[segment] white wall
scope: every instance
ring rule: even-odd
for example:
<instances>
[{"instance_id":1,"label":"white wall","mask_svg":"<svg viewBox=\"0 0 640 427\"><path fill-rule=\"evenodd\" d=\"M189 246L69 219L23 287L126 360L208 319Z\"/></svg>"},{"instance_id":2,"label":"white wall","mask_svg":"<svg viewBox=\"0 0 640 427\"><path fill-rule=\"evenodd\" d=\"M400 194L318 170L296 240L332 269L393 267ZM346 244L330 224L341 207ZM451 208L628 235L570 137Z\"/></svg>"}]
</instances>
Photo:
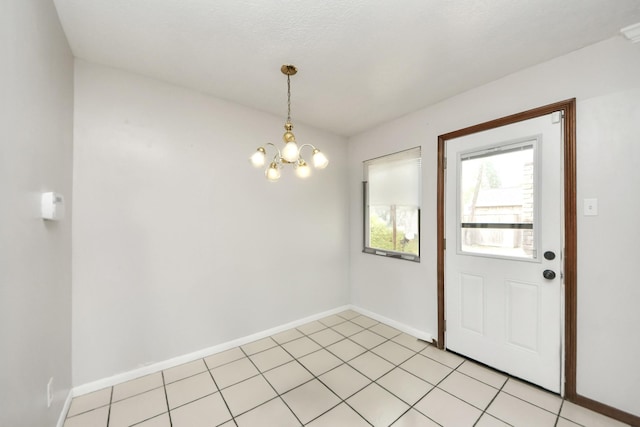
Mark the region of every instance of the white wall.
<instances>
[{"instance_id":1,"label":"white wall","mask_svg":"<svg viewBox=\"0 0 640 427\"><path fill-rule=\"evenodd\" d=\"M0 425L16 427L50 426L55 425L71 386L71 245L73 77L73 59L52 2L48 1L3 0L0 4L0 139L0 285ZM67 216L63 221L52 223L39 218L39 194L45 191L56 191L66 196ZM54 402L50 409L46 404L46 386L50 377L54 378Z\"/></svg>"},{"instance_id":2,"label":"white wall","mask_svg":"<svg viewBox=\"0 0 640 427\"><path fill-rule=\"evenodd\" d=\"M640 245L640 227L638 221L640 202L637 196L640 192L640 84L633 88L585 100L578 107L578 210L582 209L582 198L598 198L598 216L578 216L578 369L577 388L578 392L599 401L613 405L640 416L640 369L627 369L640 361L640 342L638 331L640 323L640 289L638 278L638 249Z\"/></svg>"},{"instance_id":3,"label":"white wall","mask_svg":"<svg viewBox=\"0 0 640 427\"><path fill-rule=\"evenodd\" d=\"M600 198L600 215L596 217L578 217L578 393L640 416L640 400L637 390L640 383L640 370L630 368L640 357L640 342L637 338L637 326L640 322L636 261L640 233L635 220L640 209L640 201L635 197L640 183L639 135L640 131L640 44L633 45L619 36L477 88L354 137L349 140L349 178L351 213L351 296L353 304L407 324L433 336L437 334L436 247L437 139L438 135L521 111L570 98L577 97L577 128L578 208L582 207L582 198ZM423 197L421 254L422 262L418 264L361 253L362 245L361 193L362 161L417 145L423 147Z\"/></svg>"},{"instance_id":4,"label":"white wall","mask_svg":"<svg viewBox=\"0 0 640 427\"><path fill-rule=\"evenodd\" d=\"M294 122L299 143L311 142L330 156L330 167L303 182L287 169L278 183L267 183L262 170L252 169L248 159L258 146L268 142L280 143L285 117L277 117L144 77L77 60L75 78L74 211L73 263L73 383L79 385L232 340L348 303L348 202L345 139Z\"/></svg>"}]
</instances>

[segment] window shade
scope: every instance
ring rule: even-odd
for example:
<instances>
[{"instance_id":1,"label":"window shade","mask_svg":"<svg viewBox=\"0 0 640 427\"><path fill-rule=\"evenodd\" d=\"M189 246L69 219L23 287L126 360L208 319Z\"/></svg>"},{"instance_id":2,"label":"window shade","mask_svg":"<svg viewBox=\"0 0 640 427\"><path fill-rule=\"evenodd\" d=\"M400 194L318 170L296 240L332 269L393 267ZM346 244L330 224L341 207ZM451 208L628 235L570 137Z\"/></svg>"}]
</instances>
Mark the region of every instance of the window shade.
<instances>
[{"instance_id":1,"label":"window shade","mask_svg":"<svg viewBox=\"0 0 640 427\"><path fill-rule=\"evenodd\" d=\"M365 178L368 182L369 195L369 205L374 206L378 205L389 206L394 205L420 207L421 185L421 159L420 146L412 149L365 162L367 174Z\"/></svg>"}]
</instances>

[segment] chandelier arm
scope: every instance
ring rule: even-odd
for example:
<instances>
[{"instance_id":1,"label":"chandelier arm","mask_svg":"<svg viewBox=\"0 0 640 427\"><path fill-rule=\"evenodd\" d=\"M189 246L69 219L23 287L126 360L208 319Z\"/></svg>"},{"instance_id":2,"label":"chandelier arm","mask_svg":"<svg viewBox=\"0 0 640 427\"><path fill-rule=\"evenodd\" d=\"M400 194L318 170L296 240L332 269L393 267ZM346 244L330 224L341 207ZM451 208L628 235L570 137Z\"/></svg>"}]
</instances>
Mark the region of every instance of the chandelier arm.
<instances>
[{"instance_id":1,"label":"chandelier arm","mask_svg":"<svg viewBox=\"0 0 640 427\"><path fill-rule=\"evenodd\" d=\"M313 150L317 150L317 148L312 144L302 144L298 150L298 157L302 158L302 149L305 147L309 147Z\"/></svg>"},{"instance_id":2,"label":"chandelier arm","mask_svg":"<svg viewBox=\"0 0 640 427\"><path fill-rule=\"evenodd\" d=\"M282 158L281 152L280 151L277 146L272 143L266 143L265 146L271 146L276 150L277 154L277 156L274 156L274 161L277 157L278 159Z\"/></svg>"},{"instance_id":3,"label":"chandelier arm","mask_svg":"<svg viewBox=\"0 0 640 427\"><path fill-rule=\"evenodd\" d=\"M298 151L300 153L302 152L302 148L306 147L304 146L312 147L310 148L314 150L317 148L313 145L308 143L304 143L306 144L301 145Z\"/></svg>"}]
</instances>

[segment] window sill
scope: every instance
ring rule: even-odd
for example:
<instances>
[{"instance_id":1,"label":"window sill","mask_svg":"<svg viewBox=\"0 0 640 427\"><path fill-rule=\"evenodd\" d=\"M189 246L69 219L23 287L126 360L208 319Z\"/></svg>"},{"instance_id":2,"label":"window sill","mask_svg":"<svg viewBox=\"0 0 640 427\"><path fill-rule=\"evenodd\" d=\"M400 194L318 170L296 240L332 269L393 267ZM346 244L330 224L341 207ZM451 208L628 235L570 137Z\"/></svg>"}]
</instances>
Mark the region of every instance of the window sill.
<instances>
[{"instance_id":1,"label":"window sill","mask_svg":"<svg viewBox=\"0 0 640 427\"><path fill-rule=\"evenodd\" d=\"M365 247L362 251L364 253L391 258L399 259L409 261L420 263L420 257L416 255L385 250L378 249Z\"/></svg>"}]
</instances>

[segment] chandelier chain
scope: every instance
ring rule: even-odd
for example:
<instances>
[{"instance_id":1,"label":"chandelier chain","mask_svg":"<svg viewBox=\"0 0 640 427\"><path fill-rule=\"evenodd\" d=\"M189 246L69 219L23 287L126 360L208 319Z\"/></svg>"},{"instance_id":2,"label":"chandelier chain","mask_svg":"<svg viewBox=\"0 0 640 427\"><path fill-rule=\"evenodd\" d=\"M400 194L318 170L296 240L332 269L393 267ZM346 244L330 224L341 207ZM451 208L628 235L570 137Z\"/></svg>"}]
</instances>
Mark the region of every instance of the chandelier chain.
<instances>
[{"instance_id":1,"label":"chandelier chain","mask_svg":"<svg viewBox=\"0 0 640 427\"><path fill-rule=\"evenodd\" d=\"M291 123L291 99L290 80L290 76L291 75L287 74L287 89L288 87L287 94L287 105L288 109L287 118L287 123Z\"/></svg>"}]
</instances>

